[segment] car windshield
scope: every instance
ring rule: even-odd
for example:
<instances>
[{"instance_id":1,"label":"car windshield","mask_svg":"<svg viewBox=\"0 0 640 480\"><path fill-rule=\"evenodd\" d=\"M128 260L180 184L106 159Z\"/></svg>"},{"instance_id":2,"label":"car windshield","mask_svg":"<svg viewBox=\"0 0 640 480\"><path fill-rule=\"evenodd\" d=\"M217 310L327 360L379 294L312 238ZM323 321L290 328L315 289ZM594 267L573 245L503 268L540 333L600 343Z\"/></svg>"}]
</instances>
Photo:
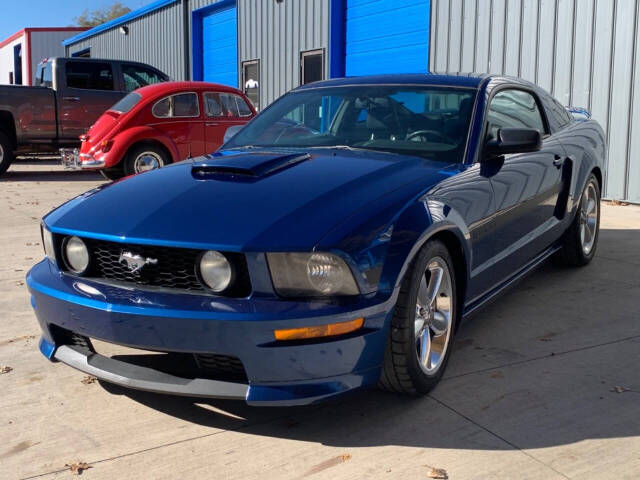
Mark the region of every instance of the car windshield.
<instances>
[{"instance_id":1,"label":"car windshield","mask_svg":"<svg viewBox=\"0 0 640 480\"><path fill-rule=\"evenodd\" d=\"M254 147L326 148L333 147L368 149L419 156L440 161L458 162L465 149L476 90L447 87L413 86L358 86L312 88L290 93L282 97L234 136L223 148L228 149Z\"/></svg>"}]
</instances>

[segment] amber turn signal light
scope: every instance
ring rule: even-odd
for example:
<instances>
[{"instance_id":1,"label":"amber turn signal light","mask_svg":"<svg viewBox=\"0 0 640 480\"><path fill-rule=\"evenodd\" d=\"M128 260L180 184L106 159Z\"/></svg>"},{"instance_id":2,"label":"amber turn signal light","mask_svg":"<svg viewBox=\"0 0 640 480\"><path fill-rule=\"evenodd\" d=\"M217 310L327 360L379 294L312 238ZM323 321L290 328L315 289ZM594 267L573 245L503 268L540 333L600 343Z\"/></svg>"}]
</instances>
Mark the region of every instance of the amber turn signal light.
<instances>
[{"instance_id":1,"label":"amber turn signal light","mask_svg":"<svg viewBox=\"0 0 640 480\"><path fill-rule=\"evenodd\" d=\"M359 329L364 325L364 318L359 318L349 321L317 326L290 329L274 330L275 339L279 341L299 340L335 336L350 333Z\"/></svg>"}]
</instances>

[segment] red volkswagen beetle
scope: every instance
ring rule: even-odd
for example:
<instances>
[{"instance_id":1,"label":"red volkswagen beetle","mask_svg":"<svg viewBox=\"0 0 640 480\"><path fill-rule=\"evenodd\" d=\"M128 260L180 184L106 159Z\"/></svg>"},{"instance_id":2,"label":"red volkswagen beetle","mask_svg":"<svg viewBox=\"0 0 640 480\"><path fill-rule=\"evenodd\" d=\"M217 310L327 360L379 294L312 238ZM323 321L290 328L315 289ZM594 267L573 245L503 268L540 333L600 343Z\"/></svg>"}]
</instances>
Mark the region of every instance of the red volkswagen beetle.
<instances>
[{"instance_id":1,"label":"red volkswagen beetle","mask_svg":"<svg viewBox=\"0 0 640 480\"><path fill-rule=\"evenodd\" d=\"M256 112L250 101L241 91L224 85L202 82L167 82L147 86L131 92L103 114L82 138L81 150L66 150L62 152L64 167L74 169L100 169L105 177L113 179L161 167L170 163L213 152L222 144L225 132L230 126L243 125L255 116Z\"/></svg>"}]
</instances>

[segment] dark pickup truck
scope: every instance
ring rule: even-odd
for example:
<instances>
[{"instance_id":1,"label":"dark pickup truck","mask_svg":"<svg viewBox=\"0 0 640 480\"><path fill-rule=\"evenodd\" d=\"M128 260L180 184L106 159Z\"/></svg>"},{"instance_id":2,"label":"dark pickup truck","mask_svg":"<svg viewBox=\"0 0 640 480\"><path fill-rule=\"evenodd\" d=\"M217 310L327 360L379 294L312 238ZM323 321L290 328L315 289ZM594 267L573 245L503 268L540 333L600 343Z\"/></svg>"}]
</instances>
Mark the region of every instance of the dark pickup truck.
<instances>
[{"instance_id":1,"label":"dark pickup truck","mask_svg":"<svg viewBox=\"0 0 640 480\"><path fill-rule=\"evenodd\" d=\"M51 58L39 63L34 87L5 85L0 86L0 175L6 171L17 154L30 152L35 153L57 152L60 147L75 147L80 145L79 138L99 117L106 110L129 92L146 85L168 80L167 75L150 66L135 62L81 58Z\"/></svg>"}]
</instances>

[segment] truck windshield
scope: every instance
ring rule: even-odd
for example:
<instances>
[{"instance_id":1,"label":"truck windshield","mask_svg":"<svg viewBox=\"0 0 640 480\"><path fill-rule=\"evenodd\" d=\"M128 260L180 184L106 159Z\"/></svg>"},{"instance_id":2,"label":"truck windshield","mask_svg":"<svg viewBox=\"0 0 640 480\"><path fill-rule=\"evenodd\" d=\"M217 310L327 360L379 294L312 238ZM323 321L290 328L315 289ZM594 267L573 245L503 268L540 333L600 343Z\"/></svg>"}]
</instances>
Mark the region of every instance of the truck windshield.
<instances>
[{"instance_id":1,"label":"truck windshield","mask_svg":"<svg viewBox=\"0 0 640 480\"><path fill-rule=\"evenodd\" d=\"M376 150L419 156L440 161L457 162L465 150L476 90L460 88L427 86L358 85L354 86L313 88L290 93L282 97L234 136L222 149L228 149L248 147L282 147L317 148L346 147Z\"/></svg>"},{"instance_id":2,"label":"truck windshield","mask_svg":"<svg viewBox=\"0 0 640 480\"><path fill-rule=\"evenodd\" d=\"M140 95L136 93L130 93L124 97L109 109L120 113L126 113L130 111L141 99Z\"/></svg>"}]
</instances>

